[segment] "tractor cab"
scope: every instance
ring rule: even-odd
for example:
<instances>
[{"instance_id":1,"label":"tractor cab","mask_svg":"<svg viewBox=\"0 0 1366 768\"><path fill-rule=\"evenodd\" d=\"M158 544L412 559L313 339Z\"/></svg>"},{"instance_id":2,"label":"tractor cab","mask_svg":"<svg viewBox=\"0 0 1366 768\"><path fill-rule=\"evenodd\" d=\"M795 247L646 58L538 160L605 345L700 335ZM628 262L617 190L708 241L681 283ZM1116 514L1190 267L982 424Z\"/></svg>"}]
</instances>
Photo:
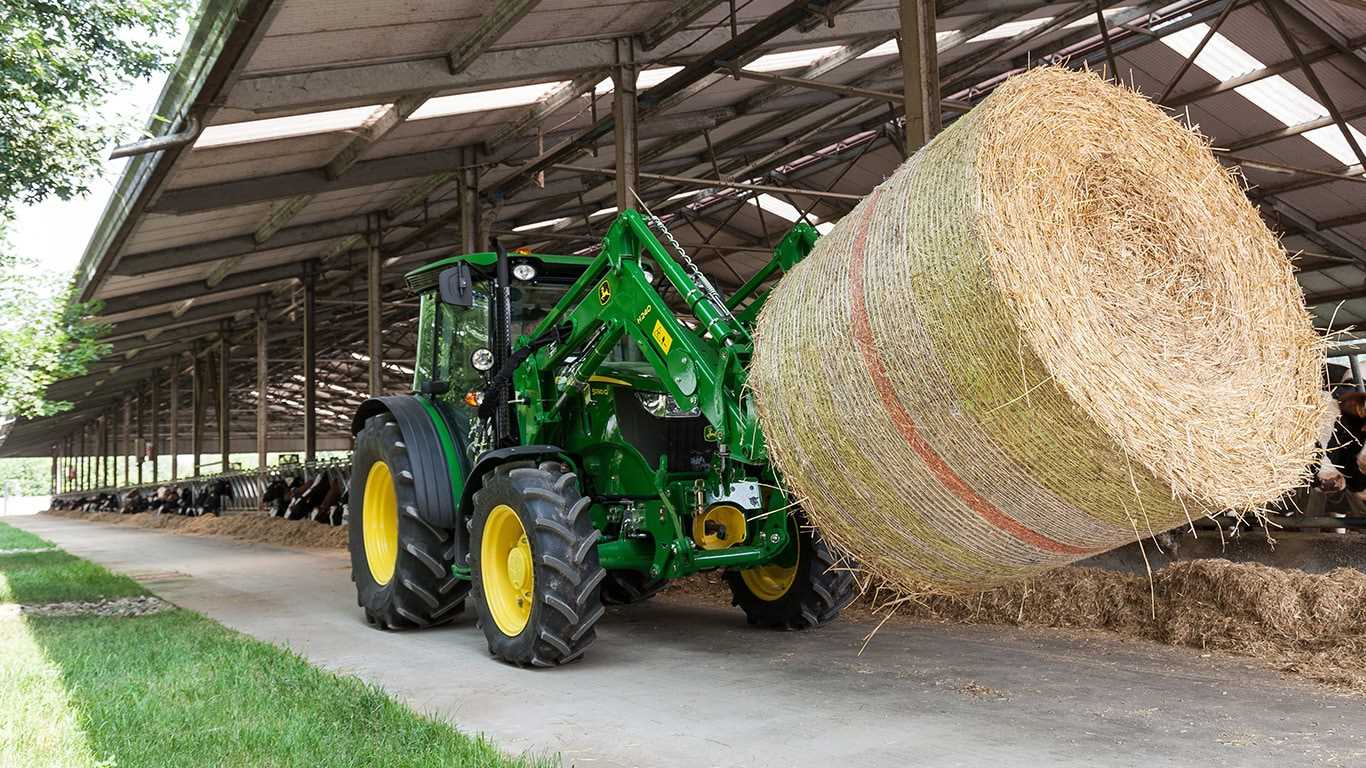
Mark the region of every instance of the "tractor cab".
<instances>
[{"instance_id":1,"label":"tractor cab","mask_svg":"<svg viewBox=\"0 0 1366 768\"><path fill-rule=\"evenodd\" d=\"M443 404L450 420L468 433L502 357L499 350L498 313L493 309L502 296L495 252L482 252L443 259L407 274L409 287L419 296L419 328L413 390ZM664 435L677 435L683 419L693 418L700 436L705 426L698 412L678 409L657 375L631 339L625 337L609 353L584 390L581 411L592 413L593 428L575 436L593 441L622 429L629 438L640 437L644 443L657 444ZM538 332L542 322L576 282L592 259L588 257L539 254L522 251L508 253L507 292L510 348L524 347ZM490 446L467 440L466 452L471 461ZM581 446L585 441L566 434L555 437ZM647 450L641 458L657 464L657 451ZM698 458L689 454L683 464L696 464Z\"/></svg>"}]
</instances>

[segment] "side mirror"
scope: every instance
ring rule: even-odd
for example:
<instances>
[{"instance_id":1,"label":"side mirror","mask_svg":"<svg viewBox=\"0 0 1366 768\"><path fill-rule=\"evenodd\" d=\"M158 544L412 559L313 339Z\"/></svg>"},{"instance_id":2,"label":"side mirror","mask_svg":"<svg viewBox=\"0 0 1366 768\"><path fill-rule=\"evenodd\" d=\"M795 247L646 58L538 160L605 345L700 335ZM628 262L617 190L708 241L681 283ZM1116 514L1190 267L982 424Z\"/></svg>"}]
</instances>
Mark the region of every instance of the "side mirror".
<instances>
[{"instance_id":1,"label":"side mirror","mask_svg":"<svg viewBox=\"0 0 1366 768\"><path fill-rule=\"evenodd\" d=\"M460 263L441 272L439 276L439 289L441 302L451 305L468 308L473 306L474 300L471 271L469 265L465 263Z\"/></svg>"},{"instance_id":2,"label":"side mirror","mask_svg":"<svg viewBox=\"0 0 1366 768\"><path fill-rule=\"evenodd\" d=\"M420 387L420 393L432 396L440 396L445 394L450 391L451 382L443 380L430 380L423 383Z\"/></svg>"}]
</instances>

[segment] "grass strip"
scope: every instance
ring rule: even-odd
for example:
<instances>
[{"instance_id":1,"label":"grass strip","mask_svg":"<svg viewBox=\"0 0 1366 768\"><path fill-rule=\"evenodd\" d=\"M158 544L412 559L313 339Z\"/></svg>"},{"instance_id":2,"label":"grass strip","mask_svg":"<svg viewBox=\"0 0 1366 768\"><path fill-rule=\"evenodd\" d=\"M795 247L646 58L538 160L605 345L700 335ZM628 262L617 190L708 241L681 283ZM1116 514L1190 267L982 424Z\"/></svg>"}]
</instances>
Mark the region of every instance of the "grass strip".
<instances>
[{"instance_id":1,"label":"grass strip","mask_svg":"<svg viewBox=\"0 0 1366 768\"><path fill-rule=\"evenodd\" d=\"M51 542L28 532L0 522L0 550L23 549L29 549L52 546Z\"/></svg>"},{"instance_id":2,"label":"grass strip","mask_svg":"<svg viewBox=\"0 0 1366 768\"><path fill-rule=\"evenodd\" d=\"M191 611L177 610L137 617L38 617L0 608L0 768L60 768L200 766L506 766L555 765L555 761L508 757L483 740L417 714L363 681L318 670L295 654L232 631ZM0 557L0 602L34 603L146 594L137 583L59 551Z\"/></svg>"}]
</instances>

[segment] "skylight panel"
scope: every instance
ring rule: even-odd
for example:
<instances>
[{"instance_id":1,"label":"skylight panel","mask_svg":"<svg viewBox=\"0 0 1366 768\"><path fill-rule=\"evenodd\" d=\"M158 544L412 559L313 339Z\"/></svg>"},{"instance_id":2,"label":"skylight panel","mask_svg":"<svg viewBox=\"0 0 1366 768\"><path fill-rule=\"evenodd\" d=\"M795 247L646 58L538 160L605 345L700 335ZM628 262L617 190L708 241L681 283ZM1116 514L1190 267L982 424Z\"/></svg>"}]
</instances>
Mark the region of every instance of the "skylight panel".
<instances>
[{"instance_id":1,"label":"skylight panel","mask_svg":"<svg viewBox=\"0 0 1366 768\"><path fill-rule=\"evenodd\" d=\"M429 99L410 116L408 120L420 120L501 109L532 104L567 84L567 80L435 97Z\"/></svg>"},{"instance_id":2,"label":"skylight panel","mask_svg":"<svg viewBox=\"0 0 1366 768\"><path fill-rule=\"evenodd\" d=\"M822 236L827 235L832 231L835 225L831 222L822 222L815 225L815 228Z\"/></svg>"},{"instance_id":3,"label":"skylight panel","mask_svg":"<svg viewBox=\"0 0 1366 768\"><path fill-rule=\"evenodd\" d=\"M1065 25L1064 29L1074 29L1097 24L1093 16L1088 16ZM1116 14L1129 10L1129 5L1105 9L1103 12L1104 17L1108 19Z\"/></svg>"},{"instance_id":4,"label":"skylight panel","mask_svg":"<svg viewBox=\"0 0 1366 768\"><path fill-rule=\"evenodd\" d=\"M747 203L761 208L766 212L771 213L792 222L796 222L802 218L799 210L790 204L771 195L764 193L747 199Z\"/></svg>"},{"instance_id":5,"label":"skylight panel","mask_svg":"<svg viewBox=\"0 0 1366 768\"><path fill-rule=\"evenodd\" d=\"M1030 31L1042 25L1052 21L1054 17L1050 16L1036 19L1018 20L1004 23L982 33L967 42L971 43L982 42L1010 38Z\"/></svg>"},{"instance_id":6,"label":"skylight panel","mask_svg":"<svg viewBox=\"0 0 1366 768\"><path fill-rule=\"evenodd\" d=\"M857 59L865 59L888 56L899 55L899 49L897 40L893 38L858 56ZM959 30L936 31L936 40L941 42L947 37L958 34Z\"/></svg>"},{"instance_id":7,"label":"skylight panel","mask_svg":"<svg viewBox=\"0 0 1366 768\"><path fill-rule=\"evenodd\" d=\"M514 232L521 232L552 227L568 222L569 218L556 218L530 223L512 228Z\"/></svg>"},{"instance_id":8,"label":"skylight panel","mask_svg":"<svg viewBox=\"0 0 1366 768\"><path fill-rule=\"evenodd\" d=\"M203 130L194 145L196 149L237 145L279 139L357 129L385 105L371 105L367 106L210 126Z\"/></svg>"},{"instance_id":9,"label":"skylight panel","mask_svg":"<svg viewBox=\"0 0 1366 768\"><path fill-rule=\"evenodd\" d=\"M641 70L637 75L636 87L638 91L646 90L657 85L683 69L681 66L672 66ZM601 95L612 92L614 88L612 78L608 77L597 83L594 88L595 95Z\"/></svg>"},{"instance_id":10,"label":"skylight panel","mask_svg":"<svg viewBox=\"0 0 1366 768\"><path fill-rule=\"evenodd\" d=\"M1248 100L1285 126L1292 127L1327 116L1328 110L1315 99L1281 76L1276 75L1237 87L1233 90ZM1265 64L1216 31L1193 64L1223 83L1265 68ZM1359 161L1337 126L1332 125L1302 133L1302 137L1314 144L1349 168ZM1197 24L1162 37L1161 42L1183 57L1189 57L1209 31L1208 25ZM1358 144L1366 145L1366 135L1348 126Z\"/></svg>"},{"instance_id":11,"label":"skylight panel","mask_svg":"<svg viewBox=\"0 0 1366 768\"><path fill-rule=\"evenodd\" d=\"M759 57L742 68L745 70L756 72L771 72L805 67L841 49L843 46L826 46L769 54Z\"/></svg>"}]
</instances>

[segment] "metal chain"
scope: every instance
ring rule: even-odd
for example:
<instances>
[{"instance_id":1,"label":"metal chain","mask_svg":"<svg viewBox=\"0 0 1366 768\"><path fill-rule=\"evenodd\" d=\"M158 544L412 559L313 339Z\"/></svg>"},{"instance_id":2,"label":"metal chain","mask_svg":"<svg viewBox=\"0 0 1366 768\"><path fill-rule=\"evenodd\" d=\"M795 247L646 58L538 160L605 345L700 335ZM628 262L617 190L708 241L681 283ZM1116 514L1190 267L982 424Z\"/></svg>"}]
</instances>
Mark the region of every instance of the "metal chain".
<instances>
[{"instance_id":1,"label":"metal chain","mask_svg":"<svg viewBox=\"0 0 1366 768\"><path fill-rule=\"evenodd\" d=\"M738 325L738 322L727 306L723 298L698 266L693 261L660 218L654 214L633 188L632 194L645 212L647 224L659 234L671 247L684 264L693 278L702 288L704 293L721 311L730 320Z\"/></svg>"}]
</instances>

